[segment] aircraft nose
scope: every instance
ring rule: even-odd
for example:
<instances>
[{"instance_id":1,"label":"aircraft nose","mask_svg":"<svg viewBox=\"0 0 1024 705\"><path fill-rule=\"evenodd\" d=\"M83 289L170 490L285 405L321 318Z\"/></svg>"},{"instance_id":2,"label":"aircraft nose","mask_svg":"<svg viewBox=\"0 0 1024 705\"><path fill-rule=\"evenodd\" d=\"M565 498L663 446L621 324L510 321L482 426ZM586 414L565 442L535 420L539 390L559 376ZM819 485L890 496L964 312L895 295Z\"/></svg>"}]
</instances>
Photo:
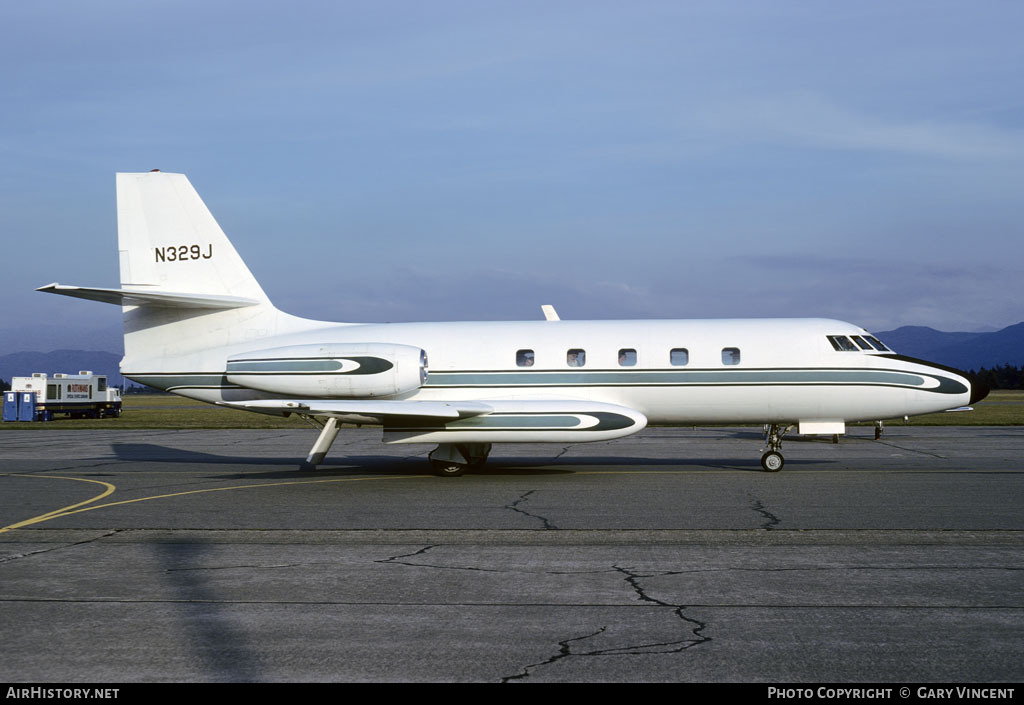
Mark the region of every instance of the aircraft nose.
<instances>
[{"instance_id":1,"label":"aircraft nose","mask_svg":"<svg viewBox=\"0 0 1024 705\"><path fill-rule=\"evenodd\" d=\"M899 354L883 355L885 357L926 366L958 375L962 380L968 384L970 391L969 403L973 404L984 399L990 392L988 385L978 379L976 375L948 366Z\"/></svg>"},{"instance_id":2,"label":"aircraft nose","mask_svg":"<svg viewBox=\"0 0 1024 705\"><path fill-rule=\"evenodd\" d=\"M969 379L971 392L970 399L970 404L974 404L988 396L990 389L988 386L972 376L964 375Z\"/></svg>"}]
</instances>

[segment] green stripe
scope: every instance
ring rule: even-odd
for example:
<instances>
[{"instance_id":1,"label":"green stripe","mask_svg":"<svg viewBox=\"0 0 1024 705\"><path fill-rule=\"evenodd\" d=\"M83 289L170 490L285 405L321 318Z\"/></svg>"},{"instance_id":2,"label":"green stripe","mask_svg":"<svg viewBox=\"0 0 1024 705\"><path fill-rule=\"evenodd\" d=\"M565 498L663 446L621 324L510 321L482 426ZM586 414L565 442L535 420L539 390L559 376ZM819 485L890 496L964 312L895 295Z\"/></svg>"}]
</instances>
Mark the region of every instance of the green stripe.
<instances>
[{"instance_id":1,"label":"green stripe","mask_svg":"<svg viewBox=\"0 0 1024 705\"><path fill-rule=\"evenodd\" d=\"M270 372L281 373L304 372L331 372L343 369L343 364L337 360L297 360L293 361L277 360L267 360L263 361L229 361L227 365L228 374L243 372Z\"/></svg>"},{"instance_id":2,"label":"green stripe","mask_svg":"<svg viewBox=\"0 0 1024 705\"><path fill-rule=\"evenodd\" d=\"M861 385L912 388L935 393L953 395L966 393L969 389L961 382L953 378L934 374L915 374L891 370L785 370L709 370L549 371L532 371L513 372L501 371L431 372L425 386L431 388L486 387L526 388L531 387L626 386L751 386L794 385ZM185 388L238 388L239 385L231 384L223 373L143 373L124 375L140 383L166 390ZM373 374L373 364L357 369L353 374ZM936 380L939 386L922 389L927 378ZM390 362L377 358L350 358L363 364L362 360L376 360L391 366Z\"/></svg>"},{"instance_id":3,"label":"green stripe","mask_svg":"<svg viewBox=\"0 0 1024 705\"><path fill-rule=\"evenodd\" d=\"M458 385L500 386L509 385L539 385L570 386L583 385L690 384L702 385L715 384L806 384L810 383L841 384L890 384L919 386L926 381L919 375L901 372L869 370L809 370L651 371L635 370L631 371L523 372L431 372L429 384L433 386Z\"/></svg>"},{"instance_id":4,"label":"green stripe","mask_svg":"<svg viewBox=\"0 0 1024 705\"><path fill-rule=\"evenodd\" d=\"M419 433L438 432L511 430L549 430L555 428L580 432L593 432L622 429L636 425L636 420L625 415L609 412L595 412L581 411L562 414L532 414L528 412L519 412L503 414L497 413L484 416L461 419L439 424L435 419L425 419L422 424L412 423L410 419L403 419L401 426L391 426L385 421L385 430L391 432L415 432ZM598 418L598 425L582 428L573 428L581 425L580 415Z\"/></svg>"},{"instance_id":5,"label":"green stripe","mask_svg":"<svg viewBox=\"0 0 1024 705\"><path fill-rule=\"evenodd\" d=\"M969 389L959 380L939 375L911 373L891 370L795 370L755 370L707 370L553 371L493 372L479 371L457 372L431 372L427 385L431 387L533 387L556 386L745 386L786 385L859 385L922 388L928 378L936 380L939 386L921 390L942 394L964 394Z\"/></svg>"},{"instance_id":6,"label":"green stripe","mask_svg":"<svg viewBox=\"0 0 1024 705\"><path fill-rule=\"evenodd\" d=\"M227 362L227 373L232 374L292 374L333 373L347 375L372 375L392 369L393 363L385 359L371 356L360 357L328 358L291 358L236 360ZM359 367L346 371L341 371L345 360L356 363Z\"/></svg>"}]
</instances>

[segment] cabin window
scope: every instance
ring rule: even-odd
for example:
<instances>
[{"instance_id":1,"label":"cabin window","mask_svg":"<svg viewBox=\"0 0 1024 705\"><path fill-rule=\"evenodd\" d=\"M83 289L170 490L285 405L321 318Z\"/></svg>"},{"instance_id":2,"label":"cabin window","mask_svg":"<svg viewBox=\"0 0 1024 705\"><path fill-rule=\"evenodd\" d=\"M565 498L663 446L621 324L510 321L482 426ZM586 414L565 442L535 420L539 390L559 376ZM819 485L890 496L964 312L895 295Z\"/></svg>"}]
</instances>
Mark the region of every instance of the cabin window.
<instances>
[{"instance_id":1,"label":"cabin window","mask_svg":"<svg viewBox=\"0 0 1024 705\"><path fill-rule=\"evenodd\" d=\"M637 363L637 353L635 349L620 349L618 353L618 364L621 366L635 366Z\"/></svg>"},{"instance_id":2,"label":"cabin window","mask_svg":"<svg viewBox=\"0 0 1024 705\"><path fill-rule=\"evenodd\" d=\"M48 384L47 389L46 398L52 400L59 399L59 386L55 384Z\"/></svg>"},{"instance_id":3,"label":"cabin window","mask_svg":"<svg viewBox=\"0 0 1024 705\"><path fill-rule=\"evenodd\" d=\"M732 347L722 348L721 360L723 365L738 365L740 362L740 352L739 348Z\"/></svg>"},{"instance_id":4,"label":"cabin window","mask_svg":"<svg viewBox=\"0 0 1024 705\"><path fill-rule=\"evenodd\" d=\"M875 337L868 335L864 335L865 339L874 347L878 350L883 352L887 352L890 350L882 342Z\"/></svg>"},{"instance_id":5,"label":"cabin window","mask_svg":"<svg viewBox=\"0 0 1024 705\"><path fill-rule=\"evenodd\" d=\"M97 391L102 393L107 391L107 377L97 377Z\"/></svg>"},{"instance_id":6,"label":"cabin window","mask_svg":"<svg viewBox=\"0 0 1024 705\"><path fill-rule=\"evenodd\" d=\"M827 336L830 343L836 351L857 351L858 349L850 339L845 336L831 335L833 336Z\"/></svg>"},{"instance_id":7,"label":"cabin window","mask_svg":"<svg viewBox=\"0 0 1024 705\"><path fill-rule=\"evenodd\" d=\"M670 351L670 364L673 366L687 366L689 357L688 349L684 348L675 348Z\"/></svg>"},{"instance_id":8,"label":"cabin window","mask_svg":"<svg viewBox=\"0 0 1024 705\"><path fill-rule=\"evenodd\" d=\"M583 367L585 364L585 350L581 349L569 349L567 352L567 365L571 367Z\"/></svg>"},{"instance_id":9,"label":"cabin window","mask_svg":"<svg viewBox=\"0 0 1024 705\"><path fill-rule=\"evenodd\" d=\"M516 352L516 365L519 367L530 367L534 366L535 360L534 350L529 349L521 349Z\"/></svg>"},{"instance_id":10,"label":"cabin window","mask_svg":"<svg viewBox=\"0 0 1024 705\"><path fill-rule=\"evenodd\" d=\"M862 338L859 336L854 335L850 338L863 350L872 350L871 346Z\"/></svg>"}]
</instances>

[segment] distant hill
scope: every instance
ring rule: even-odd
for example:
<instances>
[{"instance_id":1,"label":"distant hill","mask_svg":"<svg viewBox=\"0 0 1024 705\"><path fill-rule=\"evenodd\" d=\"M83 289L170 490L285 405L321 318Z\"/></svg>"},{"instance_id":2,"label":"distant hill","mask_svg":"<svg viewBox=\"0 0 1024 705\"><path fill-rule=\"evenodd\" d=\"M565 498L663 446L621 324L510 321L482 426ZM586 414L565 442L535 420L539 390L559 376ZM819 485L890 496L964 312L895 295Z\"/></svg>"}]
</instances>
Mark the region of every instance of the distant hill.
<instances>
[{"instance_id":1,"label":"distant hill","mask_svg":"<svg viewBox=\"0 0 1024 705\"><path fill-rule=\"evenodd\" d=\"M90 326L69 324L53 325L35 322L17 327L0 328L0 351L27 350L57 350L73 343L78 349L87 350L118 352L123 350L121 318L120 310L116 310L116 323L112 325L102 325L102 318L96 325Z\"/></svg>"},{"instance_id":2,"label":"distant hill","mask_svg":"<svg viewBox=\"0 0 1024 705\"><path fill-rule=\"evenodd\" d=\"M68 350L56 350L48 353L34 352L19 352L0 355L0 378L9 383L14 376L29 376L34 373L39 372L50 374L57 373L76 374L80 371L89 370L96 374L106 374L110 385L123 388L125 381L119 372L119 364L122 354L100 351Z\"/></svg>"},{"instance_id":3,"label":"distant hill","mask_svg":"<svg viewBox=\"0 0 1024 705\"><path fill-rule=\"evenodd\" d=\"M995 332L974 333L964 332L942 332L928 327L908 326L876 334L880 339L898 353L966 370L979 370L982 366L990 369L1006 364L1017 367L1024 365L1024 321Z\"/></svg>"}]
</instances>

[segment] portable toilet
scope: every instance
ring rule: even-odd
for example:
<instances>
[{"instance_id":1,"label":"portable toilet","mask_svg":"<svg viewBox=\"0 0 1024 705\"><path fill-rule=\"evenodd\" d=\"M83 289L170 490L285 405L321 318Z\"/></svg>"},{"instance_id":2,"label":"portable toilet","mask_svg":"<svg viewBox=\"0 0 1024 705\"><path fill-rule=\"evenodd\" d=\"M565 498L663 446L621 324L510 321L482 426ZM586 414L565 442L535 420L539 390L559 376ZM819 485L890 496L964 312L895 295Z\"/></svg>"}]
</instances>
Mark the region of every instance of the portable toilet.
<instances>
[{"instance_id":1,"label":"portable toilet","mask_svg":"<svg viewBox=\"0 0 1024 705\"><path fill-rule=\"evenodd\" d=\"M36 416L36 401L37 397L35 392L18 392L18 421L34 421Z\"/></svg>"},{"instance_id":2,"label":"portable toilet","mask_svg":"<svg viewBox=\"0 0 1024 705\"><path fill-rule=\"evenodd\" d=\"M6 391L4 394L2 417L2 421L18 421L18 401L19 393L12 391Z\"/></svg>"}]
</instances>

